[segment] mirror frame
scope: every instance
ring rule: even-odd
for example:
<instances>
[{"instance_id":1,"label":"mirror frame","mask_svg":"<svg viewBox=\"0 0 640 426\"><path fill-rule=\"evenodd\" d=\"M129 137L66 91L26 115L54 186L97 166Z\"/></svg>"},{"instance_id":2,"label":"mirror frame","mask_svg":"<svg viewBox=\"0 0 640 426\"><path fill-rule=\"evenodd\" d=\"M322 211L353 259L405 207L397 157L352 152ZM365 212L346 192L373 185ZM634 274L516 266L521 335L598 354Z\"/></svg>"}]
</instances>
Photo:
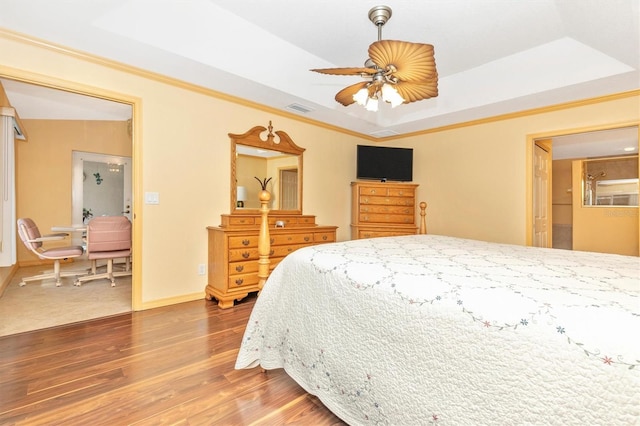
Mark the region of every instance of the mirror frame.
<instances>
[{"instance_id":1,"label":"mirror frame","mask_svg":"<svg viewBox=\"0 0 640 426\"><path fill-rule=\"evenodd\" d=\"M286 132L282 131L277 131L273 132L273 127L270 120L268 128L261 126L256 126L243 134L235 134L229 133L231 144L231 171L230 188L231 212L233 215L252 214L260 214L260 209L237 208L237 176L236 171L237 145L242 145L256 148L276 151L297 156L298 158L298 209L294 210L286 210L272 209L269 211L279 214L287 215L302 214L303 163L303 153L305 149L295 144ZM266 139L262 139L260 135L267 131Z\"/></svg>"}]
</instances>

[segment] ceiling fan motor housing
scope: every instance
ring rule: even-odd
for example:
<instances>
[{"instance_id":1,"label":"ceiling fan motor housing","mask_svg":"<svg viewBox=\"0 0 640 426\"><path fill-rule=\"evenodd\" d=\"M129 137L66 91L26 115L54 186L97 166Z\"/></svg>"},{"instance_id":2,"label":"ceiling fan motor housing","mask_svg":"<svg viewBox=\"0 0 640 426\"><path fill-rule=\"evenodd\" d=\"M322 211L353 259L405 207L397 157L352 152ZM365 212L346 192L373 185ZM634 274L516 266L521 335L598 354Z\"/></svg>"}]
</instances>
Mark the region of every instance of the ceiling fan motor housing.
<instances>
[{"instance_id":1,"label":"ceiling fan motor housing","mask_svg":"<svg viewBox=\"0 0 640 426\"><path fill-rule=\"evenodd\" d=\"M392 11L390 7L383 5L379 6L376 6L371 9L370 10L368 15L370 20L373 24L377 26L381 26L385 24L390 18L392 14Z\"/></svg>"}]
</instances>

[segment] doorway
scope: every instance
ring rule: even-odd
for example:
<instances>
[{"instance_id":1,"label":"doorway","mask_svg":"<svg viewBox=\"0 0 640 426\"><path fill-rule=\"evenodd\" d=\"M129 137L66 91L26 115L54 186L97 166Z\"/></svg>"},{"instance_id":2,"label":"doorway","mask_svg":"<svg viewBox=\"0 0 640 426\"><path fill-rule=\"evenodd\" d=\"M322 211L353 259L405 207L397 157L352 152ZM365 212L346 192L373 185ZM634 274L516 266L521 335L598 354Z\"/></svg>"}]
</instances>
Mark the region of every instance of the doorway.
<instances>
[{"instance_id":1,"label":"doorway","mask_svg":"<svg viewBox=\"0 0 640 426\"><path fill-rule=\"evenodd\" d=\"M596 239L594 235L589 236L596 228L589 226L587 230L579 224L578 229L574 229L574 209L583 207L575 204L581 199L582 185L573 185L572 166L574 160L585 160L595 158L606 158L638 155L639 122L632 122L615 125L573 130L528 136L527 141L527 228L526 238L527 245L543 246L537 237L537 219L540 206L537 201L540 194L537 187L538 183L536 176L537 163L536 150L541 142L550 141L550 152L552 152L552 166L549 170L549 179L552 184L546 198L546 203L551 207L548 226L550 247L570 250L574 249L573 243L574 235L579 235L582 239ZM616 218L633 216L639 223L637 211L605 211L605 206L598 206L591 210L598 209L599 223L611 222ZM629 231L639 238L638 223L633 223Z\"/></svg>"},{"instance_id":2,"label":"doorway","mask_svg":"<svg viewBox=\"0 0 640 426\"><path fill-rule=\"evenodd\" d=\"M0 75L0 82L5 90L8 100L18 111L23 122L31 120L63 122L69 120L83 123L90 127L91 123L102 122L118 123L117 127L111 126L111 131L116 128L128 133L128 147L127 151L131 156L114 156L103 153L105 149L110 149L113 134L109 131L102 133L97 142L90 137L84 138L87 142L82 145L83 159L94 166L104 168L86 174L95 180L94 172L100 175L103 185L108 181L117 179L105 179L111 172L120 174L117 180L122 201L116 210L96 214L124 214L134 220L134 202L137 192L135 188L135 136L134 114L137 100L89 87L81 88L76 84L66 92L65 82L51 83L41 83L32 80L26 81L22 80L20 75ZM78 175L81 189L83 181L83 168L77 169L77 164L67 169L72 162L72 152L64 138L59 138L65 148L58 146L50 151L55 155L62 151L63 162L50 161L36 166L41 169L51 168L60 169L60 164L64 162L68 179L59 184L67 193L56 191L56 200L62 200L57 212L68 210L68 216L64 213L57 216L55 225L74 224L82 224L84 194L82 190L78 191ZM139 275L140 257L134 267L126 303L128 311L141 308ZM39 109L39 114L51 114L51 116L31 116L25 113L20 98L30 100L37 99L39 106L49 105L49 112ZM100 303L105 304L105 297L90 297L85 299L87 304L94 304L95 311L90 313L94 317L96 312L104 312L104 308L97 309ZM139 242L134 222L133 243L133 255L135 256ZM95 114L87 118L79 117L74 115L83 111ZM30 205L28 210L43 212L51 210ZM81 289L68 284L70 290ZM71 207L74 202L78 202L79 208ZM64 312L64 306L60 306L58 312ZM81 235L72 234L76 238L81 240ZM73 201L65 206L65 200ZM96 115L105 114L102 119ZM50 223L43 226L48 229ZM74 295L79 298L77 290ZM19 167L21 159L17 159Z\"/></svg>"}]
</instances>

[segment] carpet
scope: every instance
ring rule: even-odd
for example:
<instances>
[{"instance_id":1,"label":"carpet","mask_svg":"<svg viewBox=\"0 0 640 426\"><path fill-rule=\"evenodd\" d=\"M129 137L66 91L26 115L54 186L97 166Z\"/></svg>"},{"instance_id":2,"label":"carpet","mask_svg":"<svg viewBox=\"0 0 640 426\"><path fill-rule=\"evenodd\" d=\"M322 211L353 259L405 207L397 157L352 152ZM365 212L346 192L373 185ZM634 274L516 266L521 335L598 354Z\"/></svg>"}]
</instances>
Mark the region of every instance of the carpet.
<instances>
[{"instance_id":1,"label":"carpet","mask_svg":"<svg viewBox=\"0 0 640 426\"><path fill-rule=\"evenodd\" d=\"M48 267L32 266L19 269L0 299L0 336L19 333L93 319L131 311L131 276L116 277L116 287L111 287L110 280L102 279L86 282L80 287L74 286L74 277L63 278L61 287L56 287L53 279L49 280L28 282L26 286L20 288L19 283L22 276L41 274ZM81 261L62 266L62 270L83 270L89 267L88 261Z\"/></svg>"}]
</instances>

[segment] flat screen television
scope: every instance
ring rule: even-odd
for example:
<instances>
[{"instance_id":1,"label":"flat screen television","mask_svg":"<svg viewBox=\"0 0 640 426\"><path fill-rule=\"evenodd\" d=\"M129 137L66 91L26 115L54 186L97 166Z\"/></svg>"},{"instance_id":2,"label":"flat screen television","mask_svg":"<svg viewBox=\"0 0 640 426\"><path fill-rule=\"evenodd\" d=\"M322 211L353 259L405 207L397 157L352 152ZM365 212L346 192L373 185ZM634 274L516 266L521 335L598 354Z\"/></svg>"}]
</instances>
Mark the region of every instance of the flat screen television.
<instances>
[{"instance_id":1,"label":"flat screen television","mask_svg":"<svg viewBox=\"0 0 640 426\"><path fill-rule=\"evenodd\" d=\"M413 149L409 148L388 147L380 146L357 145L357 165L356 170L357 179L387 181L403 181L407 182L412 181L413 155Z\"/></svg>"}]
</instances>

